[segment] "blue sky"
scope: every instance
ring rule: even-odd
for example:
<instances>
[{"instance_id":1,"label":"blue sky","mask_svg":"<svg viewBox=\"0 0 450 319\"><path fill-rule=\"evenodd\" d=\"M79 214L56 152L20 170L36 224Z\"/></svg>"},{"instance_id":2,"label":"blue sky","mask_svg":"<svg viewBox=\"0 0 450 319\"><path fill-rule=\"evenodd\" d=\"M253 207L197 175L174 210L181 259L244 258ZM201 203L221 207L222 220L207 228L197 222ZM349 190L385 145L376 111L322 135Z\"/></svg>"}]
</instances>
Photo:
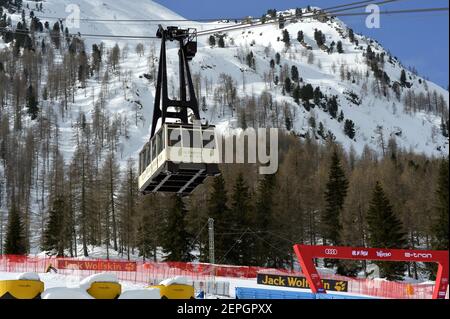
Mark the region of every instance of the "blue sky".
<instances>
[{"instance_id":1,"label":"blue sky","mask_svg":"<svg viewBox=\"0 0 450 319\"><path fill-rule=\"evenodd\" d=\"M448 12L441 13L425 13L381 15L381 29L368 29L365 25L365 17L361 16L355 17L341 17L356 32L364 34L378 40L385 48L400 59L405 66L414 66L424 76L446 88L449 83L449 23ZM262 0L154 0L185 17L193 20L201 18L237 18L250 15L259 17L269 8L280 10L298 7L306 7L308 4L324 8L358 1L356 0ZM449 6L449 0L404 0L397 3L382 5L382 9L387 10ZM363 8L355 11L362 12Z\"/></svg>"}]
</instances>

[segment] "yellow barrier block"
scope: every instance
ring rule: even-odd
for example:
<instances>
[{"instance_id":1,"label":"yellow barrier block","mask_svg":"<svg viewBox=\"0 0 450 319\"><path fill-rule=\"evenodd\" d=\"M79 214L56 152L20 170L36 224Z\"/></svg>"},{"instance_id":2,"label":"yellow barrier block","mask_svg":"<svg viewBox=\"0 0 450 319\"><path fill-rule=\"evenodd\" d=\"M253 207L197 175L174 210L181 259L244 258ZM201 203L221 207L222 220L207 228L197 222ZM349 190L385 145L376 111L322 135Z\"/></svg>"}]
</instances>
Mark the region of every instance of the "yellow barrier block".
<instances>
[{"instance_id":1,"label":"yellow barrier block","mask_svg":"<svg viewBox=\"0 0 450 319\"><path fill-rule=\"evenodd\" d=\"M163 285L151 286L148 288L156 288L160 289L161 298L164 299L195 299L195 294L194 287L187 285L178 285L174 284L176 285L165 286Z\"/></svg>"},{"instance_id":2,"label":"yellow barrier block","mask_svg":"<svg viewBox=\"0 0 450 319\"><path fill-rule=\"evenodd\" d=\"M121 292L121 286L119 283L109 282L96 282L91 284L91 286L87 291L90 295L96 299L116 299L120 296Z\"/></svg>"},{"instance_id":3,"label":"yellow barrier block","mask_svg":"<svg viewBox=\"0 0 450 319\"><path fill-rule=\"evenodd\" d=\"M0 282L0 299L40 299L40 295L44 290L44 284L42 281L22 280L5 280Z\"/></svg>"}]
</instances>

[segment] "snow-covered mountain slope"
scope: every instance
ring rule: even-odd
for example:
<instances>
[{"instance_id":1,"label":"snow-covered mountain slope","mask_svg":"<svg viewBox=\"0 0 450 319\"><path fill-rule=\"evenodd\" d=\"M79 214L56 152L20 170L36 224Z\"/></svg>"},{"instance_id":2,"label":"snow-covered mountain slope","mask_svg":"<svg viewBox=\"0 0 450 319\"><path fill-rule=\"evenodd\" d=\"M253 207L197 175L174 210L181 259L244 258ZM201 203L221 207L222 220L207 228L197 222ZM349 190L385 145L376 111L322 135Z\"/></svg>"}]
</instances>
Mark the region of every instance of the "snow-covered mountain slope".
<instances>
[{"instance_id":1,"label":"snow-covered mountain slope","mask_svg":"<svg viewBox=\"0 0 450 319\"><path fill-rule=\"evenodd\" d=\"M422 112L412 113L406 112L403 101L398 101L392 92L389 98L373 94L370 81L374 77L371 73L368 83L363 79L357 83L341 79L339 69L343 66L352 72L359 72L364 76L370 70L365 61L364 52L338 33L337 29L345 30L344 24L338 21L334 23L322 23L312 19L305 19L304 22L293 23L286 26L291 36L291 47L286 51L284 43L276 38L283 38L277 25L267 25L252 29L229 32L228 37L233 39L235 44L223 49L217 48L212 49L207 45L205 39L197 57L193 62L194 69L201 71L204 76L217 80L220 73L229 73L236 79L242 89L242 69L246 69L246 91L239 94L256 94L268 89L276 101L289 103L298 113L295 119L294 129L302 134L309 129L308 119L312 116L316 117L316 123L322 122L335 135L337 140L345 145L347 149L352 146L360 153L366 144L378 150L376 128L382 126L385 139L394 136L400 146L419 153L423 152L430 155L448 154L448 140L439 133L440 117ZM353 141L343 134L343 123L331 118L329 114L316 108L310 113L301 107L297 108L291 97L282 96L282 84L272 88L265 83L264 74L270 74L269 62L277 52L281 53L281 65L296 66L305 83L310 83L315 87L319 86L324 93L330 96L337 95L341 109L347 118L352 119L356 125L356 135ZM410 90L417 94L436 91L444 96L448 108L449 92L434 84L425 81L407 71L406 73L412 77ZM342 41L344 54L333 53L329 54L318 47L314 39L314 29L321 30L326 36L326 43ZM256 59L256 71L236 59L237 52L241 49L252 51ZM399 81L402 68L399 62L385 64L385 71L393 81ZM314 63L308 63L308 52L295 38L299 30L303 31L306 43L313 48ZM355 105L347 99L345 92L353 92L361 98L361 105ZM360 46L366 47L365 43L371 40L356 35ZM387 52L379 45L373 42L372 47L378 52ZM212 68L202 69L204 65L212 66ZM406 88L402 93L406 93Z\"/></svg>"},{"instance_id":2,"label":"snow-covered mountain slope","mask_svg":"<svg viewBox=\"0 0 450 319\"><path fill-rule=\"evenodd\" d=\"M74 22L71 17L76 17L78 7L81 20L78 27L70 27L70 33L113 35L131 35L154 36L160 24L164 26L176 24L181 27L188 27L193 26L192 22L153 1L149 0L130 1L126 2L117 0L47 0L43 2L43 8L42 12L35 12L37 17L42 17L41 21L48 21L51 25L62 18L62 22ZM132 42L136 45L137 41L120 39L112 40L107 38L103 39L87 37L83 39L89 48L92 43L103 42L109 44ZM24 1L24 3L29 3L30 10L34 9L36 1ZM123 20L154 20L149 22L135 21L137 22ZM201 25L207 27L212 24L201 24L199 30L202 29ZM20 14L15 14L16 20L20 19ZM164 20L173 20L170 23L164 22ZM193 23L197 28L199 23ZM117 21L104 21L106 20L119 20ZM93 20L104 20L102 21L91 21Z\"/></svg>"},{"instance_id":3,"label":"snow-covered mountain slope","mask_svg":"<svg viewBox=\"0 0 450 319\"><path fill-rule=\"evenodd\" d=\"M81 18L88 18L110 20L123 20L138 19L161 20L169 19L172 20L182 20L184 18L152 1L111 1L95 0L91 1L83 0L48 0L44 5L44 11L41 16L52 17L67 17L66 8L73 10L73 6L77 6L80 10L80 14ZM81 21L79 29L70 28L72 33L81 33L115 35L131 34L134 35L153 36L156 31L159 21L146 23L120 22L111 22L106 21L102 23L86 21ZM98 43L100 39L91 39L86 40L87 45L91 42Z\"/></svg>"},{"instance_id":4,"label":"snow-covered mountain slope","mask_svg":"<svg viewBox=\"0 0 450 319\"><path fill-rule=\"evenodd\" d=\"M238 122L235 109L222 105L213 92L221 85L221 73L232 76L239 97L257 96L266 91L280 107L279 114L286 107L291 115L292 129L300 135L312 133L311 118L315 118L316 128L321 122L326 131L331 131L335 138L348 149L352 147L360 154L366 145L380 152L380 136L386 141L393 136L399 146L420 153L437 156L448 154L448 139L440 133L441 117L422 111L410 112L405 109L404 96L409 89L401 88L402 97L399 101L391 89L388 98L377 92L373 74L365 61L364 53L371 40L356 34L360 46L350 42L345 25L337 19L332 22L322 22L309 18L285 24L291 38L291 46L287 50L282 40L282 32L277 24L270 24L223 33L225 37L225 48L211 47L207 36L199 37L199 51L191 65L194 74L200 74L202 86L200 100L204 99L207 105L201 116L210 122L225 127L238 127ZM110 116L126 117L130 124L129 138L121 141L121 154L124 161L130 157L136 158L144 142L148 139L153 105L154 83L142 76L157 63L159 40L140 40L85 38L86 47L89 51L92 44L102 42L109 48L118 43L122 49L128 46L128 53L121 58L121 71L127 81L114 74L110 80L106 110ZM81 10L81 18L98 19L166 19L179 20L183 18L153 1L83 0L48 0L43 3L43 12L36 12L37 17L65 17L67 5L76 4ZM356 135L353 140L344 134L344 122L331 117L329 113L318 107L308 111L287 94L283 95L283 83L274 84L269 78L271 72L270 61L277 53L281 53L280 64L275 67L273 74L278 75L285 67L290 75L291 66L297 66L303 82L319 88L329 97L336 95L345 119L351 119L355 124ZM90 114L93 108L92 100L99 96L101 88L100 82L90 78L87 90L79 90L71 107L71 115L60 120L64 153L68 161L75 147L70 143L73 123L80 111ZM159 22L137 23L81 21L80 29L70 29L71 33L107 34L112 35L154 35ZM442 88L406 71L411 87L415 94L434 92L443 96L448 109L449 93ZM318 47L314 39L315 28L325 33L327 43L342 41L344 53L340 54L335 51L330 54ZM384 62L384 69L392 82L399 81L402 67L398 60ZM197 27L200 31L235 23L203 23L183 21L162 24ZM172 44L169 51L169 78L176 83L177 77L177 49ZM311 46L312 50L308 50L295 39L299 30L303 31L306 44ZM145 44L145 56L138 55L134 49L139 41ZM246 57L250 51L254 54L255 68L248 67ZM375 53L388 52L375 42L370 44ZM351 102L348 96L354 93L360 100L359 106ZM350 81L341 78L341 72L352 74ZM35 1L23 1L33 9ZM155 57L151 62L147 57L150 53ZM41 18L52 23L56 20ZM20 18L16 13L13 20Z\"/></svg>"}]
</instances>

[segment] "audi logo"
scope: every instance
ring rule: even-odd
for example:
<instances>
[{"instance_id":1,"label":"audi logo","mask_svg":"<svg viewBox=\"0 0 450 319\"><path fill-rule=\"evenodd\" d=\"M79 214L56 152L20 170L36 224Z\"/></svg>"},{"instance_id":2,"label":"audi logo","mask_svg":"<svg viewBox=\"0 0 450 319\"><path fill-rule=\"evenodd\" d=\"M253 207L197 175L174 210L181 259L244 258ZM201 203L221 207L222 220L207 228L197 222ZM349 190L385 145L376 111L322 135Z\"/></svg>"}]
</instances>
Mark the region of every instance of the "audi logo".
<instances>
[{"instance_id":1,"label":"audi logo","mask_svg":"<svg viewBox=\"0 0 450 319\"><path fill-rule=\"evenodd\" d=\"M338 254L338 250L336 249L325 249L325 254L328 255L336 255Z\"/></svg>"}]
</instances>

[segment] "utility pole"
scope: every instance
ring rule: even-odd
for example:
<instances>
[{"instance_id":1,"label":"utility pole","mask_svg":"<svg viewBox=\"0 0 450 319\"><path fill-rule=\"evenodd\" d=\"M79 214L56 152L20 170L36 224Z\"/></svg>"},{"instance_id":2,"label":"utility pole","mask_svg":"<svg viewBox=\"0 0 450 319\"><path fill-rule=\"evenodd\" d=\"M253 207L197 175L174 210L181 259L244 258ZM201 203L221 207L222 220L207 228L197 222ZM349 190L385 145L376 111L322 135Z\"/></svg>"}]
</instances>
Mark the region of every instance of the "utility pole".
<instances>
[{"instance_id":1,"label":"utility pole","mask_svg":"<svg viewBox=\"0 0 450 319\"><path fill-rule=\"evenodd\" d=\"M213 218L209 218L208 221L208 225L209 243L209 258L210 264L214 264L215 263L215 259L214 240L214 220Z\"/></svg>"},{"instance_id":2,"label":"utility pole","mask_svg":"<svg viewBox=\"0 0 450 319\"><path fill-rule=\"evenodd\" d=\"M209 243L209 261L211 265L212 285L213 293L216 294L216 290L215 273L216 275L215 269L215 265L214 267L215 261L214 240L214 219L209 217L208 221L208 225Z\"/></svg>"}]
</instances>

